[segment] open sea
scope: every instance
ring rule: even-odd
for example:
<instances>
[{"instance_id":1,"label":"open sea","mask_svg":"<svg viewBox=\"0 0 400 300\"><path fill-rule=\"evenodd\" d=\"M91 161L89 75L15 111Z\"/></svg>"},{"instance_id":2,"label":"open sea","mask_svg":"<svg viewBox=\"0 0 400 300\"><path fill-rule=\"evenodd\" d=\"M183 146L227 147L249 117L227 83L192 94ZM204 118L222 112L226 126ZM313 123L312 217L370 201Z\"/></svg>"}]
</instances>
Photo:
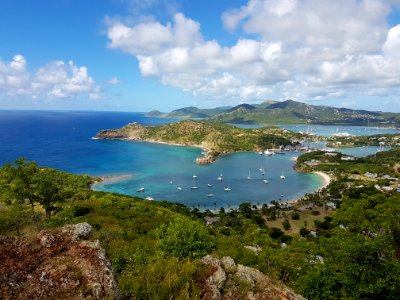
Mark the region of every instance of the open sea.
<instances>
[{"instance_id":1,"label":"open sea","mask_svg":"<svg viewBox=\"0 0 400 300\"><path fill-rule=\"evenodd\" d=\"M105 181L93 187L98 190L183 203L189 207L209 208L234 207L243 202L258 204L269 203L273 200L285 200L298 198L321 187L322 178L314 174L300 174L293 170L293 159L300 154L290 152L283 155L266 156L253 153L238 153L221 157L211 165L197 165L194 161L203 151L197 148L173 146L141 142L96 140L91 138L100 130L120 127L130 122L137 122L143 125L158 125L178 121L174 119L168 119L147 117L140 113L114 112L19 111L0 111L0 166L22 156L35 161L40 165L59 169L77 174L85 174L101 176L116 175L126 175L118 180ZM393 133L392 129L379 129L360 126L357 130L364 134ZM361 149L353 148L352 154L362 156L377 152L375 147L365 147ZM318 126L322 132L336 132L337 126ZM264 168L266 172L264 176L260 173L259 168ZM145 188L143 194L136 191L141 188ZM223 173L223 181L216 180ZM279 179L282 174L286 176L285 180ZM194 184L199 189L190 189ZM350 133L351 128L342 129ZM223 190L227 187L231 188L229 192ZM318 130L314 129L313 133L318 134ZM270 183L264 184L265 178Z\"/></svg>"}]
</instances>

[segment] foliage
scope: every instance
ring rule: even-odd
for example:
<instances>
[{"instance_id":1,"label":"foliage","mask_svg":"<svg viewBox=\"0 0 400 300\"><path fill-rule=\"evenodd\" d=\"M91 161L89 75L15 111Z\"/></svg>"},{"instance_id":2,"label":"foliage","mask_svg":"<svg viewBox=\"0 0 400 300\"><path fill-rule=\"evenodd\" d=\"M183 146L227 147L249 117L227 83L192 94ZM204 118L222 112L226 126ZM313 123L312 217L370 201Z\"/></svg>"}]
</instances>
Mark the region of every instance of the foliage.
<instances>
[{"instance_id":1,"label":"foliage","mask_svg":"<svg viewBox=\"0 0 400 300\"><path fill-rule=\"evenodd\" d=\"M179 218L167 225L162 224L157 234L160 240L159 244L161 250L169 256L172 256L180 258L200 258L210 253L214 246L212 240L205 227L196 221L189 221Z\"/></svg>"}]
</instances>

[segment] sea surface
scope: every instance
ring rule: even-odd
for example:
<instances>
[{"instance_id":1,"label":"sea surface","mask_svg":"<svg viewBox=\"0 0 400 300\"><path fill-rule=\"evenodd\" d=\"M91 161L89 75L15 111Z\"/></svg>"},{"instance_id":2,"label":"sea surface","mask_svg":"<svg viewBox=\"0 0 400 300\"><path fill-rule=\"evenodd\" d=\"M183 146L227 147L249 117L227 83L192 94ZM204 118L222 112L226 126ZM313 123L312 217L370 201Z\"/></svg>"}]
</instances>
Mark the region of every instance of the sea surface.
<instances>
[{"instance_id":1,"label":"sea surface","mask_svg":"<svg viewBox=\"0 0 400 300\"><path fill-rule=\"evenodd\" d=\"M201 154L202 150L198 148L174 146L142 142L99 140L92 139L99 130L120 127L130 122L137 122L144 125L158 125L178 121L174 119L152 118L140 113L110 112L0 111L0 166L22 156L35 161L40 165L59 169L77 174L86 174L99 176L120 175L130 175L119 180L105 181L96 185L94 189L99 190L183 203L190 207L209 208L234 207L243 202L251 202L255 204L269 203L273 200L283 200L294 199L320 188L323 183L322 178L314 174L299 174L293 170L294 158L300 154L288 152L284 155L265 156L254 153L238 153L221 157L214 164L202 166L195 164L195 158ZM359 150L355 149L353 155L366 155L377 151L372 147L366 147ZM216 180L222 172L223 181ZM285 181L279 178L282 174L286 177ZM140 193L136 191L142 188L146 191ZM266 169L263 176L259 169ZM329 126L331 130L336 130L336 126ZM228 187L232 190L228 192L223 189ZM190 189L195 185L199 189ZM362 130L373 130L367 127Z\"/></svg>"}]
</instances>

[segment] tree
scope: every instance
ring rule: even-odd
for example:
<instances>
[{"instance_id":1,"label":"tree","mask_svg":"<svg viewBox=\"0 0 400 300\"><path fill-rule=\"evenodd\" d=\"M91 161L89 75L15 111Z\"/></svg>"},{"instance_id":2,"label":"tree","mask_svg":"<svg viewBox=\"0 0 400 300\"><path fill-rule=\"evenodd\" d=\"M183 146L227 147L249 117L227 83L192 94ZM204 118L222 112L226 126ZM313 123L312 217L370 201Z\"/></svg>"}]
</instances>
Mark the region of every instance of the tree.
<instances>
[{"instance_id":1,"label":"tree","mask_svg":"<svg viewBox=\"0 0 400 300\"><path fill-rule=\"evenodd\" d=\"M214 244L205 226L197 222L179 218L174 220L173 222L167 225L165 224L161 225L158 231L159 245L161 249L168 255L180 258L198 258L206 255L214 248Z\"/></svg>"},{"instance_id":2,"label":"tree","mask_svg":"<svg viewBox=\"0 0 400 300\"><path fill-rule=\"evenodd\" d=\"M56 175L53 170L49 170L43 169L36 175L34 179L36 184L35 195L38 202L42 205L45 210L47 218L50 219L51 213L54 209L57 202L61 202L63 200L63 196L62 191L59 185L55 179Z\"/></svg>"},{"instance_id":3,"label":"tree","mask_svg":"<svg viewBox=\"0 0 400 300\"><path fill-rule=\"evenodd\" d=\"M29 162L24 158L20 158L15 161L15 166L10 165L6 165L4 170L8 175L11 180L8 185L8 194L10 198L21 203L27 201L31 204L32 212L34 208L35 196L35 188L36 188L34 179L35 175L39 170L38 165L34 162Z\"/></svg>"}]
</instances>

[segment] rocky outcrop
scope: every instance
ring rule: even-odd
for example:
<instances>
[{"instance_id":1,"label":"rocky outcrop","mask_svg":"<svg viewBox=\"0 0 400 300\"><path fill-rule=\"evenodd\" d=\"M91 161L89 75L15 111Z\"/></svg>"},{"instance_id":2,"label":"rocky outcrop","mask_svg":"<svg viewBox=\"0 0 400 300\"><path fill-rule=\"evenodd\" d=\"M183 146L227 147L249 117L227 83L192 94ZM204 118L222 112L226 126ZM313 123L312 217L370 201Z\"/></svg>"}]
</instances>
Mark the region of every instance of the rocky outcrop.
<instances>
[{"instance_id":1,"label":"rocky outcrop","mask_svg":"<svg viewBox=\"0 0 400 300\"><path fill-rule=\"evenodd\" d=\"M111 264L106 257L105 252L100 246L98 240L91 240L92 228L87 222L74 225L68 225L59 230L43 230L37 236L37 240L29 241L23 238L11 237L0 237L0 299L6 299L89 299L118 298L118 290Z\"/></svg>"},{"instance_id":2,"label":"rocky outcrop","mask_svg":"<svg viewBox=\"0 0 400 300\"><path fill-rule=\"evenodd\" d=\"M269 277L256 269L238 264L236 265L234 261L231 257L224 257L220 260L208 255L202 259L202 262L207 268L204 276L199 279L199 286L201 290L201 300L228 300L233 299L237 300L241 299L258 300L304 300L304 298L283 285L273 280Z\"/></svg>"}]
</instances>

